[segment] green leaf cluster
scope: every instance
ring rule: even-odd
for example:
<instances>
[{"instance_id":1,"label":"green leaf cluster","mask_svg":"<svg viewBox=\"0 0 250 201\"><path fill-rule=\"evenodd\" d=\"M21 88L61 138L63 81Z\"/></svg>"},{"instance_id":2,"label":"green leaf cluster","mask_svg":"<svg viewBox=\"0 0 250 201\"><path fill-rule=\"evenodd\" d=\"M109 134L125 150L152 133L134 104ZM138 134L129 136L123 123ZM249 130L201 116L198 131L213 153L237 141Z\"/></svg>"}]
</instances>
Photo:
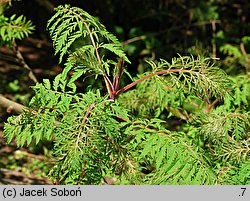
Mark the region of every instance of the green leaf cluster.
<instances>
[{"instance_id":1,"label":"green leaf cluster","mask_svg":"<svg viewBox=\"0 0 250 201\"><path fill-rule=\"evenodd\" d=\"M48 21L48 29L52 39L55 49L55 53L60 55L59 61L61 62L64 55L70 53L75 53L75 57L79 54L89 54L94 55L98 49L104 49L108 50L112 52L119 57L123 58L129 62L129 61L121 47L121 46L117 38L112 34L106 30L105 26L101 24L98 20L83 10L79 8L75 7L71 7L68 5L63 6L59 6L56 10L56 14ZM82 43L81 45L78 40L78 47L76 53L75 51L74 44L78 38ZM72 55L74 59L74 54Z\"/></svg>"},{"instance_id":2,"label":"green leaf cluster","mask_svg":"<svg viewBox=\"0 0 250 201\"><path fill-rule=\"evenodd\" d=\"M10 45L12 41L12 39L18 39L20 40L26 37L31 34L34 30L35 28L31 21L26 19L26 17L22 15L18 16L15 14L9 17L6 17L4 14L5 10L10 6L7 6L5 5L10 3L8 2L4 3L1 3L0 6L0 33L1 43L6 43Z\"/></svg>"}]
</instances>

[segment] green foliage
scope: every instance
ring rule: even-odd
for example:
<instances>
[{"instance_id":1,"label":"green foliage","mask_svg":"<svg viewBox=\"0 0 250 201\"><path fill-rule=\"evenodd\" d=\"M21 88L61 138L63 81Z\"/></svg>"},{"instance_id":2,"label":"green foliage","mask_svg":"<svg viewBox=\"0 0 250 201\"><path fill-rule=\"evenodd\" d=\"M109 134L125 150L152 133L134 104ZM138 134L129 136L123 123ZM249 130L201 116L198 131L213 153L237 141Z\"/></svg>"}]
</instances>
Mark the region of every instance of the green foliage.
<instances>
[{"instance_id":1,"label":"green foliage","mask_svg":"<svg viewBox=\"0 0 250 201\"><path fill-rule=\"evenodd\" d=\"M248 147L249 145L249 133L250 123L249 112L243 113L244 114L236 113L229 113L225 111L225 108L219 107L214 110L208 114L204 114L200 113L195 118L200 134L207 140L209 145L213 151L213 155L221 161L224 162L229 162L232 164L238 164L243 161L247 160L250 154Z\"/></svg>"},{"instance_id":2,"label":"green foliage","mask_svg":"<svg viewBox=\"0 0 250 201\"><path fill-rule=\"evenodd\" d=\"M5 5L10 3L8 2L4 3L1 3L0 6L0 31L1 43L4 43L11 44L13 38L14 39L20 39L20 40L26 37L30 34L31 34L34 29L34 27L31 22L31 21L26 19L26 17L22 15L18 16L15 14L9 17L7 17L4 15L4 11L10 6L7 6Z\"/></svg>"},{"instance_id":3,"label":"green foliage","mask_svg":"<svg viewBox=\"0 0 250 201\"><path fill-rule=\"evenodd\" d=\"M108 50L112 52L119 57L123 57L126 61L130 62L124 53L118 40L113 34L109 33L103 25L95 18L80 8L67 6L60 6L56 9L57 13L48 21L48 29L50 33L55 49L55 54L59 53L60 57L59 61L61 62L63 57L68 51L72 52L71 46L73 46L75 41L80 38L87 43L86 44L82 44L80 49L76 50L81 54L88 53L92 56L94 55L96 50L102 48ZM92 49L88 43L92 42ZM105 39L109 43L107 44L104 43Z\"/></svg>"},{"instance_id":4,"label":"green foliage","mask_svg":"<svg viewBox=\"0 0 250 201\"><path fill-rule=\"evenodd\" d=\"M190 146L183 138L184 133L171 132L161 125L164 121L157 119L151 119L150 121L140 120L133 123L133 130L129 126L130 133L135 137L132 141L134 148L138 154L138 160L147 163L147 165L153 167L153 171L149 174L142 178L142 183L154 185L159 184L214 184L216 180L216 174L207 163L205 158L198 151L195 147Z\"/></svg>"},{"instance_id":5,"label":"green foliage","mask_svg":"<svg viewBox=\"0 0 250 201\"><path fill-rule=\"evenodd\" d=\"M234 71L236 69L240 69L240 65L244 68L245 72L249 72L249 61L250 61L248 53L246 52L247 50L246 48L249 44L249 36L243 36L242 38L238 39L234 39L235 42L232 43L229 39L224 32L225 31L218 31L215 35L215 39L213 40L219 44L219 50L223 55L225 57L222 62L227 67L226 71L230 72Z\"/></svg>"},{"instance_id":6,"label":"green foliage","mask_svg":"<svg viewBox=\"0 0 250 201\"><path fill-rule=\"evenodd\" d=\"M225 98L225 103L227 110L233 110L238 109L249 111L250 93L249 89L250 87L250 74L249 72L245 74L240 74L236 76L231 76L230 79L232 84L231 89L231 94L233 95L227 95L226 100Z\"/></svg>"},{"instance_id":7,"label":"green foliage","mask_svg":"<svg viewBox=\"0 0 250 201\"><path fill-rule=\"evenodd\" d=\"M232 183L243 184L249 183L249 177L244 175L249 169L249 112L246 111L249 106L249 76L238 76L229 78L223 70L219 68L217 64L204 57L181 56L173 58L171 62L161 59L157 61L151 59L147 61L152 70L132 78L133 82L120 89L119 85L124 71L124 61L129 61L116 37L110 33L106 29L98 20L79 8L67 6L56 7L56 14L48 21L48 29L52 39L56 54L59 54L59 62L63 62L63 57L67 57L63 72L57 75L52 83L47 79L33 87L35 94L24 113L17 116L10 117L4 128L4 134L10 143L14 138L19 146L27 146L38 143L43 140L51 140L53 144L52 154L55 160L49 175L56 184L99 184L108 175L119 179L118 183L138 184L232 184L227 181L228 177L234 178ZM94 90L92 85L86 93L81 93L74 82L81 77L85 78L90 75L102 76L106 87L106 92ZM174 131L169 123L171 117L177 121L178 126L174 126ZM221 167L230 166L230 171L221 174Z\"/></svg>"},{"instance_id":8,"label":"green foliage","mask_svg":"<svg viewBox=\"0 0 250 201\"><path fill-rule=\"evenodd\" d=\"M219 107L214 110L208 114L203 113L199 113L198 115L199 117L195 116L194 119L196 119L198 124L201 126L201 132L206 136L214 141L222 139L223 137L227 137L230 132L231 137L237 140L242 139L246 139L247 137L247 132L249 125L249 113L239 114L241 113L229 113L225 111L223 107Z\"/></svg>"},{"instance_id":9,"label":"green foliage","mask_svg":"<svg viewBox=\"0 0 250 201\"><path fill-rule=\"evenodd\" d=\"M249 175L250 167L250 161L248 158L248 160L241 164L240 168L237 171L236 169L236 173L232 178L232 180L234 184L238 184L240 183L245 185L249 185L250 183L250 173Z\"/></svg>"},{"instance_id":10,"label":"green foliage","mask_svg":"<svg viewBox=\"0 0 250 201\"><path fill-rule=\"evenodd\" d=\"M124 154L122 150L122 141L126 141L126 137L121 133L119 127L115 126L119 123L114 118L120 110L118 106L112 105L106 99L106 97L101 97L99 92L94 93L90 91L86 94L76 94L55 92L51 88L50 80L44 80L44 84L38 84L34 87L35 95L30 102L30 109L17 117L14 116L8 119L8 123L5 127L5 132L11 134L7 136L9 143L15 134L16 140L18 146L30 145L33 141L36 144L42 140L55 140L53 155L59 160L50 173L59 181L65 177L68 178L62 183L76 183L79 181L83 183L96 184L101 180L102 172L107 169L114 168L120 164ZM83 165L84 167L85 176L82 181L80 177ZM111 160L113 164L106 163ZM56 82L53 87L56 88ZM119 145L116 143L119 139Z\"/></svg>"},{"instance_id":11,"label":"green foliage","mask_svg":"<svg viewBox=\"0 0 250 201\"><path fill-rule=\"evenodd\" d=\"M219 178L222 184L238 185L239 184L245 185L249 185L250 177L249 172L250 164L249 159L242 163L237 167L231 167L233 166L227 167L227 166L223 168L223 174L221 174L221 178Z\"/></svg>"}]
</instances>

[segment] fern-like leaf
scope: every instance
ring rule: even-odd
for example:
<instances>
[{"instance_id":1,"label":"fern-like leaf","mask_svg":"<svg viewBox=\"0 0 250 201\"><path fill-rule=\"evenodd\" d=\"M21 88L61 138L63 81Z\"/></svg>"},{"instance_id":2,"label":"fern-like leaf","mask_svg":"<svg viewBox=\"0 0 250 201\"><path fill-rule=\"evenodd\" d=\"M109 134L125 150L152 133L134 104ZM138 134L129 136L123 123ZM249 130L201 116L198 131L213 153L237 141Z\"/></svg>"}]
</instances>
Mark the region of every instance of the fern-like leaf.
<instances>
[{"instance_id":1,"label":"fern-like leaf","mask_svg":"<svg viewBox=\"0 0 250 201\"><path fill-rule=\"evenodd\" d=\"M97 43L102 40L106 40L115 44L113 48L109 46L105 48L120 56L121 56L127 61L129 61L125 55L122 49L120 44L115 36L107 31L105 27L95 18L83 10L79 8L75 7L71 7L68 5L64 6L60 6L55 9L57 11L55 15L49 20L47 26L51 36L55 49L55 53L60 55L59 61L61 62L64 55L68 53L72 50L72 46L75 41L81 37L87 39L91 40L93 47L97 48L99 46ZM89 44L82 44L83 47Z\"/></svg>"}]
</instances>

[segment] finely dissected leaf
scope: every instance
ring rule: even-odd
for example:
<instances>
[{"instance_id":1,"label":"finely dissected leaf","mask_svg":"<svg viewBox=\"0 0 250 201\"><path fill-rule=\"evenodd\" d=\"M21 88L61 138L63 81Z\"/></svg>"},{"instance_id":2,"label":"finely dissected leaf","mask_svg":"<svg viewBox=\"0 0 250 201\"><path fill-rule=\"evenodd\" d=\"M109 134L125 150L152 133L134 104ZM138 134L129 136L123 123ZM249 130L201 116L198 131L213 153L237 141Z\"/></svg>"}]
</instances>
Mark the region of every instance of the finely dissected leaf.
<instances>
[{"instance_id":1,"label":"finely dissected leaf","mask_svg":"<svg viewBox=\"0 0 250 201\"><path fill-rule=\"evenodd\" d=\"M117 113L119 115L128 122L130 122L130 120L127 113L118 106L112 106L112 107Z\"/></svg>"},{"instance_id":2,"label":"finely dissected leaf","mask_svg":"<svg viewBox=\"0 0 250 201\"><path fill-rule=\"evenodd\" d=\"M165 158L167 147L169 145L166 144L161 147L159 153L158 151L156 158L157 156L156 161L156 169L159 169L162 164L164 158Z\"/></svg>"},{"instance_id":3,"label":"finely dissected leaf","mask_svg":"<svg viewBox=\"0 0 250 201\"><path fill-rule=\"evenodd\" d=\"M116 36L104 29L101 29L100 31L99 29L99 33L103 36L109 40L107 41L110 41L116 45L119 46L121 45L119 41Z\"/></svg>"},{"instance_id":4,"label":"finely dissected leaf","mask_svg":"<svg viewBox=\"0 0 250 201\"><path fill-rule=\"evenodd\" d=\"M58 74L55 78L53 82L53 88L56 92L57 91L61 77L61 74Z\"/></svg>"},{"instance_id":5,"label":"finely dissected leaf","mask_svg":"<svg viewBox=\"0 0 250 201\"><path fill-rule=\"evenodd\" d=\"M42 137L44 131L42 130L44 129L39 129L37 132L35 138L36 136L36 143L37 145L40 141Z\"/></svg>"},{"instance_id":6,"label":"finely dissected leaf","mask_svg":"<svg viewBox=\"0 0 250 201\"><path fill-rule=\"evenodd\" d=\"M235 138L238 139L243 139L247 137L248 136L249 120L249 114L247 113L242 114L238 113L232 113L224 111L223 107L216 110L215 110L209 114L205 114L199 113L195 118L197 122L200 126L200 132L204 134L210 138L214 141L220 140L221 138L226 136L230 134Z\"/></svg>"},{"instance_id":7,"label":"finely dissected leaf","mask_svg":"<svg viewBox=\"0 0 250 201\"><path fill-rule=\"evenodd\" d=\"M237 58L240 58L242 56L242 52L241 54L240 49L232 45L228 44L221 46L220 51L224 53L225 54L231 55Z\"/></svg>"},{"instance_id":8,"label":"finely dissected leaf","mask_svg":"<svg viewBox=\"0 0 250 201\"><path fill-rule=\"evenodd\" d=\"M51 89L51 85L49 80L47 79L43 79L43 82L46 89Z\"/></svg>"},{"instance_id":9,"label":"finely dissected leaf","mask_svg":"<svg viewBox=\"0 0 250 201\"><path fill-rule=\"evenodd\" d=\"M154 144L154 139L150 139L152 140L147 141L147 143L144 147L142 151L140 156L143 158L144 157L150 153L151 153L152 149L152 147Z\"/></svg>"},{"instance_id":10,"label":"finely dissected leaf","mask_svg":"<svg viewBox=\"0 0 250 201\"><path fill-rule=\"evenodd\" d=\"M22 137L21 135L18 141L17 140L17 145L23 147L25 143L27 138L28 138L28 136L31 132L31 125L29 124L27 125L26 126L22 132Z\"/></svg>"},{"instance_id":11,"label":"finely dissected leaf","mask_svg":"<svg viewBox=\"0 0 250 201\"><path fill-rule=\"evenodd\" d=\"M69 81L68 86L68 87L72 88L73 92L77 91L76 90L76 84L75 86L74 81L78 79L84 72L85 71L80 70L76 70Z\"/></svg>"},{"instance_id":12,"label":"finely dissected leaf","mask_svg":"<svg viewBox=\"0 0 250 201\"><path fill-rule=\"evenodd\" d=\"M249 185L250 183L250 173L249 175L250 169L250 160L248 157L248 160L247 160L243 163L241 165L240 169L239 169L237 174L234 176L233 180L236 181L236 184L240 183L245 185Z\"/></svg>"}]
</instances>

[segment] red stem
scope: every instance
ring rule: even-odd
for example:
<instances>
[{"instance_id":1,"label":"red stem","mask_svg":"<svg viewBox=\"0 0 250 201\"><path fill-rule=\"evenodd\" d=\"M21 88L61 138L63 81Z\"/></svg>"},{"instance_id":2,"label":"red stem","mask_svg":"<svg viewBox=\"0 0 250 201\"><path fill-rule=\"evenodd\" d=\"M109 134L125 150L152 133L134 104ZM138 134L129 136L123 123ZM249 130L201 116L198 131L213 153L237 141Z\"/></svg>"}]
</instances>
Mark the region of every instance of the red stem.
<instances>
[{"instance_id":1,"label":"red stem","mask_svg":"<svg viewBox=\"0 0 250 201\"><path fill-rule=\"evenodd\" d=\"M169 69L167 70L163 70L156 72L154 72L143 77L135 81L130 84L129 84L121 89L117 91L115 95L117 96L123 92L131 88L141 82L155 75L159 75L172 72L190 72L188 73L192 72L191 70L177 69Z\"/></svg>"}]
</instances>

